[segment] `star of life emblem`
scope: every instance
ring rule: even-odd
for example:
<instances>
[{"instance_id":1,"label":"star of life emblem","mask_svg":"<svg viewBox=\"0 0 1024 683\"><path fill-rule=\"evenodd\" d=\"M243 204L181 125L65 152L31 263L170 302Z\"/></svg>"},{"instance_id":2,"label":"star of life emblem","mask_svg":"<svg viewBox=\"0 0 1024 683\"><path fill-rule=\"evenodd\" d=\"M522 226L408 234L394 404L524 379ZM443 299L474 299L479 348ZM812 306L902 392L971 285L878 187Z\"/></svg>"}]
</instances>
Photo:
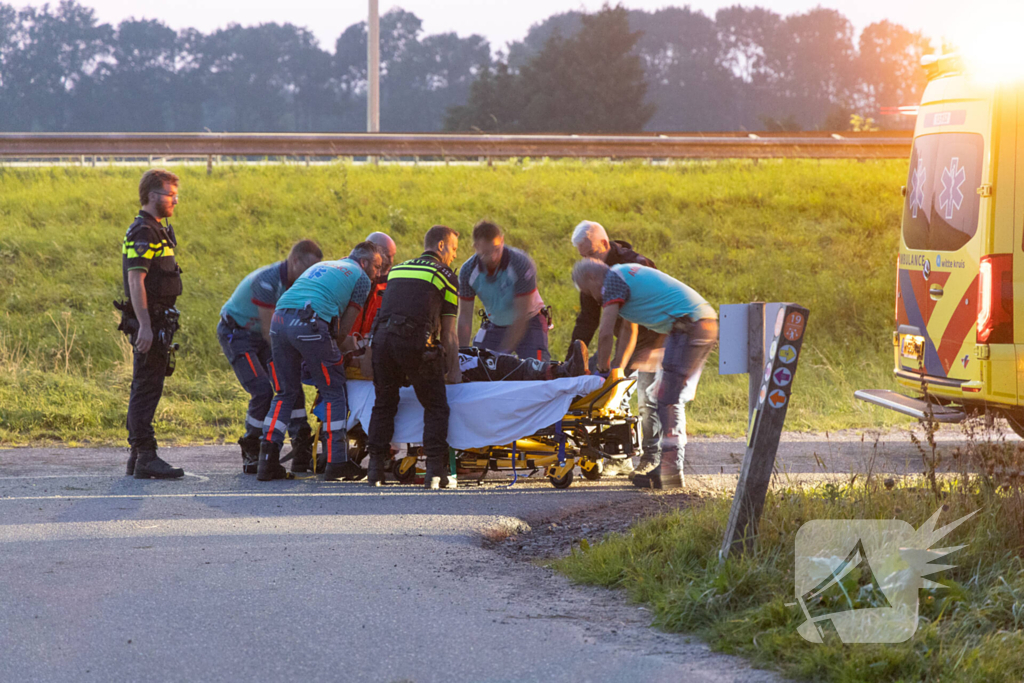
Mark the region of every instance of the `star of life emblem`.
<instances>
[{"instance_id":1,"label":"star of life emblem","mask_svg":"<svg viewBox=\"0 0 1024 683\"><path fill-rule=\"evenodd\" d=\"M925 197L924 188L927 172L923 159L919 158L910 180L910 185L908 193L912 215L913 218L917 218L919 209L924 209Z\"/></svg>"},{"instance_id":2,"label":"star of life emblem","mask_svg":"<svg viewBox=\"0 0 1024 683\"><path fill-rule=\"evenodd\" d=\"M959 164L959 157L953 157L948 168L944 169L941 178L943 190L939 197L939 208L945 211L945 219L950 221L953 217L954 209L959 210L964 198L961 188L966 180L966 172Z\"/></svg>"}]
</instances>

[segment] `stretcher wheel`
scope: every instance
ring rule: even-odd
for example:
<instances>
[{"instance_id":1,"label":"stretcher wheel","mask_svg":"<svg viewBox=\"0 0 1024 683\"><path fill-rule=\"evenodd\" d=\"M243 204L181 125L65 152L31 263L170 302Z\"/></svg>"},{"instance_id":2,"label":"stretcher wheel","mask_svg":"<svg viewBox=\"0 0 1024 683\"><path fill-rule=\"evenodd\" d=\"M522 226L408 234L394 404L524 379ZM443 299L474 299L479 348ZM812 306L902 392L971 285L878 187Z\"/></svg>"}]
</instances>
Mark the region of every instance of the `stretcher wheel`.
<instances>
[{"instance_id":1,"label":"stretcher wheel","mask_svg":"<svg viewBox=\"0 0 1024 683\"><path fill-rule=\"evenodd\" d=\"M416 457L407 457L400 460L396 460L393 465L393 473L395 477L400 484L413 484L416 474Z\"/></svg>"},{"instance_id":2,"label":"stretcher wheel","mask_svg":"<svg viewBox=\"0 0 1024 683\"><path fill-rule=\"evenodd\" d=\"M548 477L551 484L557 489L565 489L572 485L574 478L574 474L572 470L569 470L566 474L559 478L553 477Z\"/></svg>"},{"instance_id":3,"label":"stretcher wheel","mask_svg":"<svg viewBox=\"0 0 1024 683\"><path fill-rule=\"evenodd\" d=\"M586 480L595 481L602 479L603 465L603 461L595 461L595 465L592 469L587 469L581 466L580 470Z\"/></svg>"}]
</instances>

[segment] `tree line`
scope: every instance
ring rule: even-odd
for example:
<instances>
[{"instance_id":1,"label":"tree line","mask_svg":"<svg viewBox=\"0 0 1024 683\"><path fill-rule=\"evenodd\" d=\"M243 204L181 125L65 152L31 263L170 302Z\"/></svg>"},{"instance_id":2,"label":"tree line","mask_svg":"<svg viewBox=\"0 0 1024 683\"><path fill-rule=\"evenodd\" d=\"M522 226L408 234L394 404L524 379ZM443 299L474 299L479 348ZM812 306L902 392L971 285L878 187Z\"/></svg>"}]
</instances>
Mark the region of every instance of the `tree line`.
<instances>
[{"instance_id":1,"label":"tree line","mask_svg":"<svg viewBox=\"0 0 1024 683\"><path fill-rule=\"evenodd\" d=\"M523 39L498 52L480 35L424 34L420 18L397 7L381 16L381 128L386 131L580 132L847 129L852 113L876 117L880 107L916 103L924 83L919 58L930 50L926 37L886 20L870 25L857 38L850 22L838 11L820 8L786 17L762 8L730 7L710 16L683 7L649 12L608 6L596 13L567 12L535 24ZM115 26L98 22L94 10L73 0L21 9L0 2L0 131L217 131L318 132L366 130L366 22L351 25L336 39L333 52L324 49L308 29L289 24L233 25L207 33L188 28L177 32L156 20L128 19Z\"/></svg>"}]
</instances>

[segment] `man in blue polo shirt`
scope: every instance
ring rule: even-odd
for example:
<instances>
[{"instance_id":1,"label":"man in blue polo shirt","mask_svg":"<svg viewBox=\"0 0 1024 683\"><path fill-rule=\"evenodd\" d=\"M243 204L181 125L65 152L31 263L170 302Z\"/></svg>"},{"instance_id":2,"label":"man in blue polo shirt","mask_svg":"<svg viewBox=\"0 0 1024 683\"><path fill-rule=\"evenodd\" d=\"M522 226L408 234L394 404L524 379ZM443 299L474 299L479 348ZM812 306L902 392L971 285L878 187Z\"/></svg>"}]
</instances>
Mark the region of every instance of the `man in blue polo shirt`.
<instances>
[{"instance_id":1,"label":"man in blue polo shirt","mask_svg":"<svg viewBox=\"0 0 1024 683\"><path fill-rule=\"evenodd\" d=\"M459 271L459 291L458 334L460 347L470 346L475 300L478 296L484 307L486 317L472 345L500 353L515 353L521 357L549 361L548 340L548 319L542 312L544 303L537 289L536 265L526 253L505 245L502 230L494 223L481 221L474 228L472 234L475 254L465 262Z\"/></svg>"},{"instance_id":2,"label":"man in blue polo shirt","mask_svg":"<svg viewBox=\"0 0 1024 683\"><path fill-rule=\"evenodd\" d=\"M633 477L633 483L642 488L682 487L683 458L686 440L684 407L693 398L704 364L718 337L717 313L696 291L661 271L637 264L624 263L610 267L597 259L585 258L574 266L572 278L579 290L601 301L603 309L598 334L597 367L601 373L627 365L635 347L638 324L667 336L663 361L651 392L657 396L658 414L662 425L661 457L657 469ZM616 325L620 316L626 324L620 331L618 348L612 359Z\"/></svg>"},{"instance_id":3,"label":"man in blue polo shirt","mask_svg":"<svg viewBox=\"0 0 1024 683\"><path fill-rule=\"evenodd\" d=\"M278 300L270 328L273 360L276 368L279 385L264 422L256 479L264 481L289 477L279 461L288 415L302 393L302 368L303 362L324 402L327 462L324 475L326 481L357 477L362 469L348 460L346 427L348 408L343 353L355 349L355 339L347 335L365 305L373 281L378 275L382 265L381 254L374 243L362 242L355 247L347 259L321 262L307 269Z\"/></svg>"},{"instance_id":4,"label":"man in blue polo shirt","mask_svg":"<svg viewBox=\"0 0 1024 683\"><path fill-rule=\"evenodd\" d=\"M293 246L286 260L261 267L245 277L221 309L217 335L223 351L242 386L250 396L243 435L238 441L242 451L243 473L256 474L263 423L277 387L270 343L270 329L271 319L279 298L306 269L323 258L319 245L310 240L302 240ZM292 472L305 471L311 458L313 438L306 414L304 395L300 394L289 415L288 431L291 438L293 458Z\"/></svg>"}]
</instances>

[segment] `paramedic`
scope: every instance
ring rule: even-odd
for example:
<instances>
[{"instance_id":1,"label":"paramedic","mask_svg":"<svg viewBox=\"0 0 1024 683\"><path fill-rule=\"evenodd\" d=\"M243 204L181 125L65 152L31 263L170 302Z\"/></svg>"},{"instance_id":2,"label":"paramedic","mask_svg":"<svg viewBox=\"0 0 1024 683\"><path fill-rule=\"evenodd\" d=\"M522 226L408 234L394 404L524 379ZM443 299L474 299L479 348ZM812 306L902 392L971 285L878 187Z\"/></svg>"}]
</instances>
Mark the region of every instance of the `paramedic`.
<instances>
[{"instance_id":1,"label":"paramedic","mask_svg":"<svg viewBox=\"0 0 1024 683\"><path fill-rule=\"evenodd\" d=\"M263 423L277 388L276 373L271 356L270 335L271 319L279 298L306 269L322 259L321 248L312 240L303 240L294 244L286 260L261 267L245 277L221 309L217 332L218 340L239 382L250 396L243 435L238 441L241 448L244 474L256 474ZM299 394L289 414L288 432L291 437L293 459L292 472L305 472L309 467L314 439L306 415L304 394Z\"/></svg>"},{"instance_id":2,"label":"paramedic","mask_svg":"<svg viewBox=\"0 0 1024 683\"><path fill-rule=\"evenodd\" d=\"M458 308L456 278L450 267L456 256L459 233L445 226L435 225L425 234L423 254L392 268L381 307L375 321L371 345L375 399L368 431L367 449L369 456L368 484L378 486L384 483L384 464L389 457L401 387L411 385L424 411L423 451L426 457L425 488L436 489L447 485L448 446L447 441L449 414L445 383L461 382L456 325Z\"/></svg>"},{"instance_id":3,"label":"paramedic","mask_svg":"<svg viewBox=\"0 0 1024 683\"><path fill-rule=\"evenodd\" d=\"M683 458L686 440L684 406L693 397L704 363L717 340L718 330L717 313L694 289L657 270L636 264L620 264L610 267L598 259L586 258L575 264L572 274L573 281L580 290L601 301L603 309L598 334L597 366L599 373L626 366L632 353L639 324L667 336L660 379L654 388L662 430L661 459L657 467L646 474L634 475L633 484L642 488L682 487ZM620 316L626 322L616 357L612 360L612 348L617 320Z\"/></svg>"},{"instance_id":4,"label":"paramedic","mask_svg":"<svg viewBox=\"0 0 1024 683\"><path fill-rule=\"evenodd\" d=\"M543 313L544 303L537 289L536 267L532 259L522 251L505 245L502 230L494 223L483 221L474 226L472 234L475 254L464 263L459 272L459 290L458 337L460 346L469 346L472 329L475 299L480 297L486 317L472 345L501 353L516 353L522 358L533 358L543 361L549 361L547 315Z\"/></svg>"},{"instance_id":5,"label":"paramedic","mask_svg":"<svg viewBox=\"0 0 1024 683\"><path fill-rule=\"evenodd\" d=\"M347 334L366 303L373 281L378 275L383 260L375 244L361 241L346 259L321 262L307 269L278 300L270 328L272 355L279 385L264 423L256 479L263 481L289 477L279 462L286 424L281 411L290 411L302 392L302 366L304 362L325 406L324 428L327 457L324 481L334 481L342 478L359 479L362 469L348 459L346 426L348 409L343 354L354 349L355 340Z\"/></svg>"}]
</instances>

